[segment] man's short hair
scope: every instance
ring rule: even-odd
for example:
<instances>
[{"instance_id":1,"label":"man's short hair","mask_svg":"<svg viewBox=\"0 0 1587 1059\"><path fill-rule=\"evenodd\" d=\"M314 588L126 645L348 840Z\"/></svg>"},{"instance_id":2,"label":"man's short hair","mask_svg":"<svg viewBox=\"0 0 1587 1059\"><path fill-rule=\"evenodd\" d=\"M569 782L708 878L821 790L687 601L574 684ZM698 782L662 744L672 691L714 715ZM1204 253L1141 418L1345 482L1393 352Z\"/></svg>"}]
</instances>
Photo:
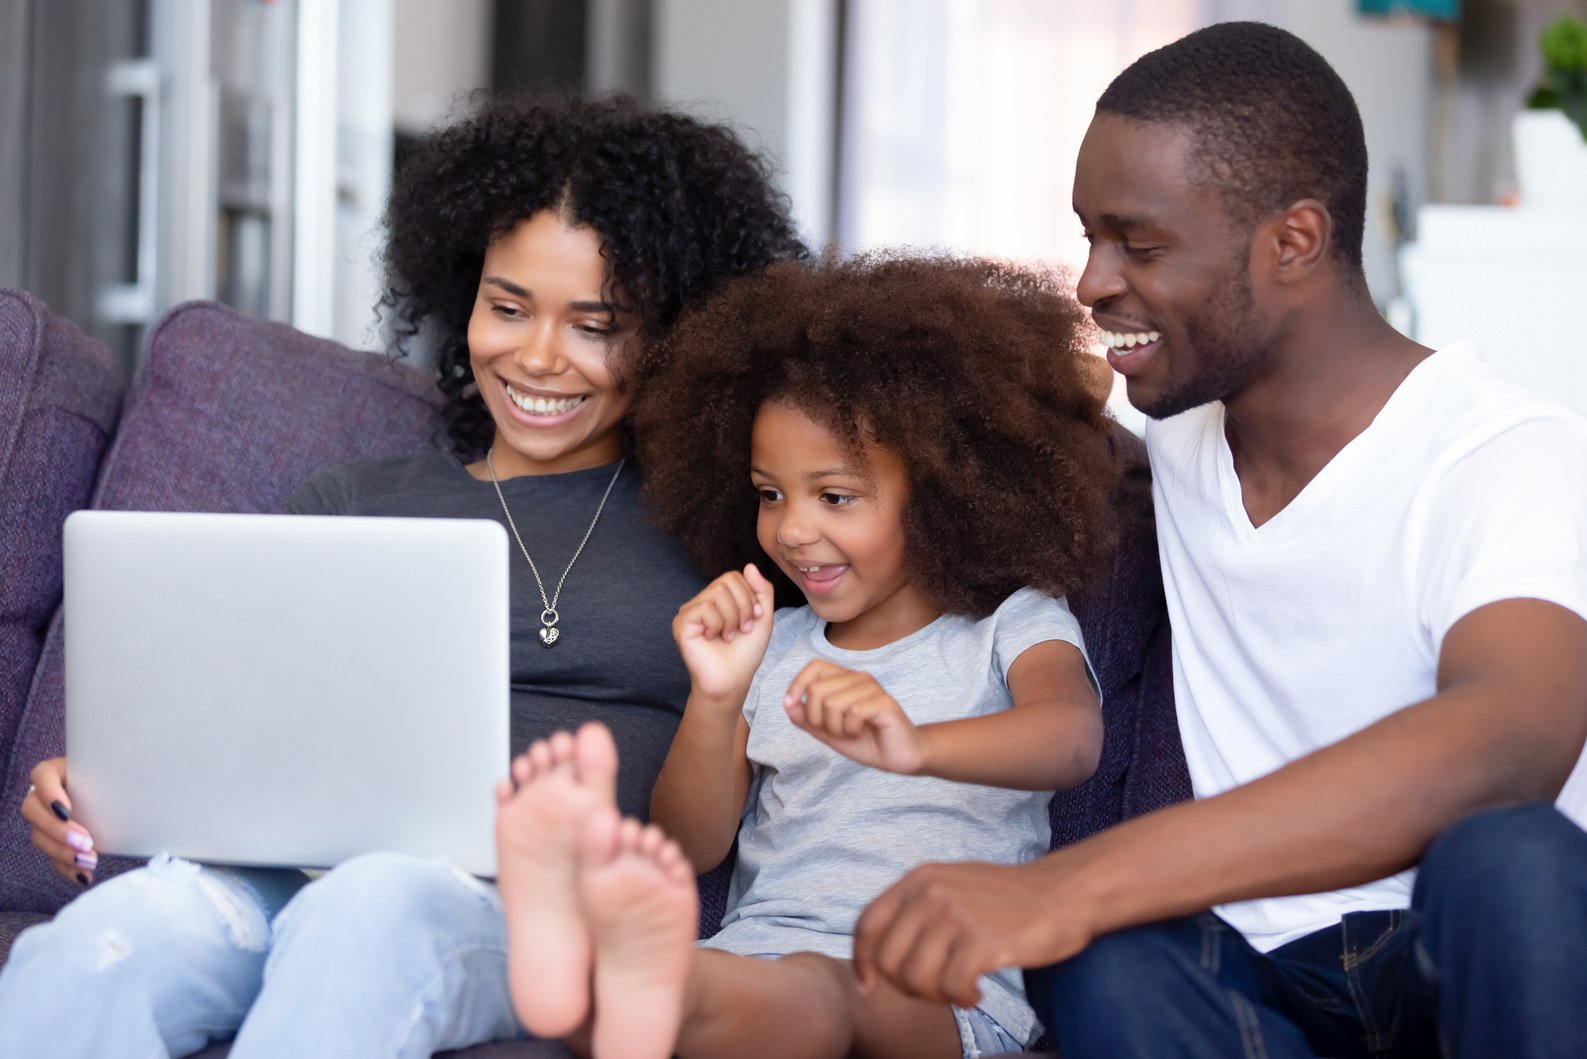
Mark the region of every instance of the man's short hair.
<instances>
[{"instance_id":1,"label":"man's short hair","mask_svg":"<svg viewBox=\"0 0 1587 1059\"><path fill-rule=\"evenodd\" d=\"M1231 218L1249 226L1306 197L1324 203L1332 220L1332 249L1340 262L1360 274L1367 185L1367 156L1359 110L1343 81L1322 56L1294 34L1257 22L1227 22L1204 28L1139 58L1113 81L1097 102L1097 111L1140 121L1172 123L1190 129L1197 141L1192 182L1217 189Z\"/></svg>"}]
</instances>

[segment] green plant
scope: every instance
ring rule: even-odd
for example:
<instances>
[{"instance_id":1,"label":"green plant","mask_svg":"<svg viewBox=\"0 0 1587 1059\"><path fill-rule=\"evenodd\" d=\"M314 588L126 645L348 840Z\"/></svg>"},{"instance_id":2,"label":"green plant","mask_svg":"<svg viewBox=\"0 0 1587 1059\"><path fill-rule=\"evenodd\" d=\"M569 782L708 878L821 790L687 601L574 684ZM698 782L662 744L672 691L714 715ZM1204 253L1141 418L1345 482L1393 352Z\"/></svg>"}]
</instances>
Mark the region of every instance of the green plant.
<instances>
[{"instance_id":1,"label":"green plant","mask_svg":"<svg viewBox=\"0 0 1587 1059\"><path fill-rule=\"evenodd\" d=\"M1527 107L1534 109L1560 109L1576 124L1587 142L1587 23L1566 14L1548 25L1541 34L1539 42L1544 65L1542 79L1527 100Z\"/></svg>"}]
</instances>

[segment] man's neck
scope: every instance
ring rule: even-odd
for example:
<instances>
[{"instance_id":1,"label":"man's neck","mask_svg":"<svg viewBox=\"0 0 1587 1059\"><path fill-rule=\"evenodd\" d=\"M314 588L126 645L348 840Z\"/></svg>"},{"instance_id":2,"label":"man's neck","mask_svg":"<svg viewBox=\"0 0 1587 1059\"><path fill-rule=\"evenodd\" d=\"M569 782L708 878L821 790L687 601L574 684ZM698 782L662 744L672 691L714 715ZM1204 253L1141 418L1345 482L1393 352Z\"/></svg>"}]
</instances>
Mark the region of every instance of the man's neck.
<instances>
[{"instance_id":1,"label":"man's neck","mask_svg":"<svg viewBox=\"0 0 1587 1059\"><path fill-rule=\"evenodd\" d=\"M1274 370L1225 402L1227 417L1226 431L1248 516L1258 527L1282 511L1346 445L1368 427L1404 379L1431 351L1395 332L1364 297L1339 310L1295 322L1285 351L1274 360Z\"/></svg>"}]
</instances>

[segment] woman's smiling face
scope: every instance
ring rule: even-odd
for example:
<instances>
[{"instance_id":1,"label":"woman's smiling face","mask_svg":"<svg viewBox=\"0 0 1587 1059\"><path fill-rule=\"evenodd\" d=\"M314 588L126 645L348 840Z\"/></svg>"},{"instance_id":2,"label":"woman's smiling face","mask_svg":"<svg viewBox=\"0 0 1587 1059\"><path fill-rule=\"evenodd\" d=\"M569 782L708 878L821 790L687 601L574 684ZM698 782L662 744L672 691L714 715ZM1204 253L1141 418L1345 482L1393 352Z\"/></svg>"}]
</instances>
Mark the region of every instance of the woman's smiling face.
<instances>
[{"instance_id":1,"label":"woman's smiling face","mask_svg":"<svg viewBox=\"0 0 1587 1059\"><path fill-rule=\"evenodd\" d=\"M471 365L481 395L494 422L493 461L499 476L564 473L613 462L623 454L622 424L632 396L613 366L632 354L630 343L637 341L637 317L618 303L619 294L608 290L607 270L598 235L590 228L570 225L553 211L543 211L523 221L488 246L467 334Z\"/></svg>"}]
</instances>

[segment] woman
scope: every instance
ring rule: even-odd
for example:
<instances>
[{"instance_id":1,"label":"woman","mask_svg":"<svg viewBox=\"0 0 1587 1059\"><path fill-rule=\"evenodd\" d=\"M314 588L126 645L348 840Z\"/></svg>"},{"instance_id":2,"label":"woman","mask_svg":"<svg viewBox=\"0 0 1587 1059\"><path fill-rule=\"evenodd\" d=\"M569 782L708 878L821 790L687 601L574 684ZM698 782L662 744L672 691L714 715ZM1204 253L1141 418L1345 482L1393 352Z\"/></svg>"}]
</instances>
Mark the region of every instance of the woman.
<instances>
[{"instance_id":1,"label":"woman","mask_svg":"<svg viewBox=\"0 0 1587 1059\"><path fill-rule=\"evenodd\" d=\"M672 541L649 526L639 503L639 471L627 458L630 360L662 334L683 307L727 278L805 254L764 166L725 129L622 100L496 100L427 141L405 167L388 205L387 304L396 309L400 344L422 333L438 342L450 450L333 468L306 482L289 506L301 513L496 518L514 537L512 600L513 747L595 718L612 728L624 756L619 799L626 812L643 810L679 717L689 683L668 635L671 616L704 583ZM503 918L495 888L447 865L388 853L351 859L312 883L298 872L214 868L165 857L97 886L18 940L0 977L0 1055L187 1054L235 1033L232 1056L415 1056L521 1034L508 997ZM37 845L62 872L88 887L97 861L88 832L73 820L64 758L39 764L23 809Z\"/></svg>"}]
</instances>

